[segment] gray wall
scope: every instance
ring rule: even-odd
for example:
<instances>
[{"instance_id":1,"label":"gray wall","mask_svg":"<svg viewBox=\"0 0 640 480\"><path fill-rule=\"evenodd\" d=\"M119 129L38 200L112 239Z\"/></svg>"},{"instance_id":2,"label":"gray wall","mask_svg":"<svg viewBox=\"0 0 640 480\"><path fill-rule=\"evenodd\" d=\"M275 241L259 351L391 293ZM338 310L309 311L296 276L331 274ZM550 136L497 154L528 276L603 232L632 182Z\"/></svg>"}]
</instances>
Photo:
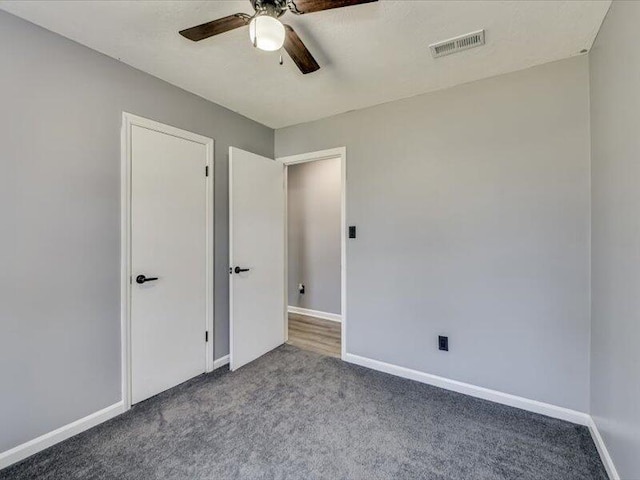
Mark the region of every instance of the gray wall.
<instances>
[{"instance_id":1,"label":"gray wall","mask_svg":"<svg viewBox=\"0 0 640 480\"><path fill-rule=\"evenodd\" d=\"M351 353L586 412L589 406L590 256L590 201L588 60L584 56L276 131L276 155L282 156L340 146L347 146L347 223L358 227L358 238L347 243L347 349ZM437 335L450 335L450 352L438 352Z\"/></svg>"},{"instance_id":2,"label":"gray wall","mask_svg":"<svg viewBox=\"0 0 640 480\"><path fill-rule=\"evenodd\" d=\"M621 477L625 479L640 479L640 53L638 49L637 32L640 21L640 2L616 2L612 5L590 55L592 158L592 326L591 349L591 412Z\"/></svg>"},{"instance_id":3,"label":"gray wall","mask_svg":"<svg viewBox=\"0 0 640 480\"><path fill-rule=\"evenodd\" d=\"M214 138L216 142L215 161L215 289L216 307L215 356L228 354L228 243L227 154L229 144L267 156L273 156L273 134L272 130L75 43L0 11L0 95L1 99L0 134L2 173L0 177L0 216L2 220L0 280L0 426L0 452L112 404L120 400L120 295L119 291L120 245L120 124L123 110Z\"/></svg>"},{"instance_id":4,"label":"gray wall","mask_svg":"<svg viewBox=\"0 0 640 480\"><path fill-rule=\"evenodd\" d=\"M288 305L337 314L341 313L341 159L337 158L292 165L288 167ZM305 284L305 294L298 294L298 283Z\"/></svg>"}]
</instances>

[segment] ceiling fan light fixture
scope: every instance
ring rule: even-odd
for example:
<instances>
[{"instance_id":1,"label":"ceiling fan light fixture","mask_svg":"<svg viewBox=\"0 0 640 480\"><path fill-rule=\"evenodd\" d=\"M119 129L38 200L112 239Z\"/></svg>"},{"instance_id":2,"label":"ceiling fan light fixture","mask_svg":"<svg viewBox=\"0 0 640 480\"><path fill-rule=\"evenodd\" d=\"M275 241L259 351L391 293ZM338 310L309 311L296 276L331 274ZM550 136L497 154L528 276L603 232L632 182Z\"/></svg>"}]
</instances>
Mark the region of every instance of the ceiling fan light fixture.
<instances>
[{"instance_id":1,"label":"ceiling fan light fixture","mask_svg":"<svg viewBox=\"0 0 640 480\"><path fill-rule=\"evenodd\" d=\"M252 44L258 48L265 51L276 51L282 48L285 38L285 26L276 18L266 14L262 15L256 15L251 21L249 27L249 33Z\"/></svg>"}]
</instances>

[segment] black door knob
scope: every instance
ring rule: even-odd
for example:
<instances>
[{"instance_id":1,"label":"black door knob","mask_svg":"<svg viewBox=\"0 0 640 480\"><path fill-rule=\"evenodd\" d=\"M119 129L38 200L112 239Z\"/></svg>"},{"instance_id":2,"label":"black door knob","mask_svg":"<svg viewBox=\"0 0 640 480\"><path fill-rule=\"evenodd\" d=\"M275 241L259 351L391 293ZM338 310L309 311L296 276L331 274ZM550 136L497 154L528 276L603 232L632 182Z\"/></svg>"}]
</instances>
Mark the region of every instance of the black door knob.
<instances>
[{"instance_id":1,"label":"black door knob","mask_svg":"<svg viewBox=\"0 0 640 480\"><path fill-rule=\"evenodd\" d=\"M144 275L138 275L136 278L136 282L139 284L144 284L145 282L154 281L158 280L158 277L152 277L148 278Z\"/></svg>"},{"instance_id":2,"label":"black door knob","mask_svg":"<svg viewBox=\"0 0 640 480\"><path fill-rule=\"evenodd\" d=\"M243 269L238 266L236 266L234 270L236 274L243 272L247 272L251 270L248 268Z\"/></svg>"}]
</instances>

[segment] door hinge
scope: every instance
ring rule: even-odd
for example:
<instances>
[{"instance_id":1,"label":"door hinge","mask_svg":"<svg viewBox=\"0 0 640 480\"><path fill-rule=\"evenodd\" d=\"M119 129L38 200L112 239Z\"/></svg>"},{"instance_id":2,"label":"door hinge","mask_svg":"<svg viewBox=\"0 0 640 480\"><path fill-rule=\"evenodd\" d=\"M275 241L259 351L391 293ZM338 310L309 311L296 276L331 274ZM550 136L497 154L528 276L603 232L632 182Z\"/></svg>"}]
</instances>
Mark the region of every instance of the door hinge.
<instances>
[{"instance_id":1,"label":"door hinge","mask_svg":"<svg viewBox=\"0 0 640 480\"><path fill-rule=\"evenodd\" d=\"M209 175L209 166L206 166L205 169L205 176L208 177Z\"/></svg>"},{"instance_id":2,"label":"door hinge","mask_svg":"<svg viewBox=\"0 0 640 480\"><path fill-rule=\"evenodd\" d=\"M209 333L207 330L205 333L205 342L208 342L209 340Z\"/></svg>"}]
</instances>

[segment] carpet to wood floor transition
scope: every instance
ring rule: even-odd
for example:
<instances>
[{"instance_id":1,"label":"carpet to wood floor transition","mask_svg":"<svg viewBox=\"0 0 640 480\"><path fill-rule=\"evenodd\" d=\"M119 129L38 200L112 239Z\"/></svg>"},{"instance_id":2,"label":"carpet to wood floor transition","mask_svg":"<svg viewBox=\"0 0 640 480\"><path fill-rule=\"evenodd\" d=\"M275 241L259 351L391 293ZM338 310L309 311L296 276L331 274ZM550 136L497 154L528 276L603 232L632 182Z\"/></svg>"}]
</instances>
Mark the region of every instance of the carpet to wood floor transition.
<instances>
[{"instance_id":1,"label":"carpet to wood floor transition","mask_svg":"<svg viewBox=\"0 0 640 480\"><path fill-rule=\"evenodd\" d=\"M199 377L135 406L128 412L0 472L0 479L62 479L141 480L145 479L276 480L354 479L359 480L423 479L434 480L488 480L507 479L574 480L607 479L606 475L587 428L381 373L285 345L233 373L223 369Z\"/></svg>"}]
</instances>

